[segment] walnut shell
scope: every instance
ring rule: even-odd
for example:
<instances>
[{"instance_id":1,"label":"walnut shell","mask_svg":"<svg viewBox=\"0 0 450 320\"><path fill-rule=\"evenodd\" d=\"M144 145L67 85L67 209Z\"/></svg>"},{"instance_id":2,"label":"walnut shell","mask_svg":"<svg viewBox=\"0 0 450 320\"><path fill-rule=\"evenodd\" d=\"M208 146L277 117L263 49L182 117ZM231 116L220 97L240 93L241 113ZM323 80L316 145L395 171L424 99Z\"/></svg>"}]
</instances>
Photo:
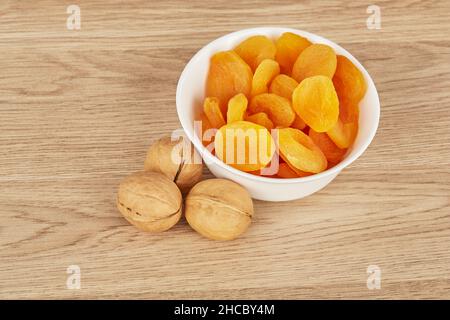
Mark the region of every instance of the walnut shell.
<instances>
[{"instance_id":1,"label":"walnut shell","mask_svg":"<svg viewBox=\"0 0 450 320\"><path fill-rule=\"evenodd\" d=\"M185 213L186 219L191 227L205 237L215 240L231 240L236 238L247 230L251 222L253 214L253 205L252 200L247 190L238 184L229 180L221 179L209 179L196 184L189 193L185 201Z\"/></svg>"},{"instance_id":2,"label":"walnut shell","mask_svg":"<svg viewBox=\"0 0 450 320\"><path fill-rule=\"evenodd\" d=\"M117 207L124 217L132 224L142 230L150 232L161 232L169 229L177 223L181 217L182 207L182 195L176 184L160 173L156 172L137 172L127 177L120 183L117 198Z\"/></svg>"},{"instance_id":3,"label":"walnut shell","mask_svg":"<svg viewBox=\"0 0 450 320\"><path fill-rule=\"evenodd\" d=\"M144 164L144 170L160 172L176 183L182 192L185 193L201 179L203 166L200 156L190 142L180 140L176 141L172 141L171 137L167 136L160 139L153 144L149 149ZM189 148L189 154L184 153L181 147L184 142L184 148Z\"/></svg>"}]
</instances>

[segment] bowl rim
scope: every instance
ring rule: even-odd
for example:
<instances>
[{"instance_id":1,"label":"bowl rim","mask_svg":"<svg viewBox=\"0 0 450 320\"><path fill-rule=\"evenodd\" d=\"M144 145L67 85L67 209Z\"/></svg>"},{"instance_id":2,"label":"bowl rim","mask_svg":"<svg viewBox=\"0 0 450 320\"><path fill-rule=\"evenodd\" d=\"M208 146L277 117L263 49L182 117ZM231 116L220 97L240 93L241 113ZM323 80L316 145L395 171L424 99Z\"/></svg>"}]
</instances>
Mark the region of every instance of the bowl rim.
<instances>
[{"instance_id":1,"label":"bowl rim","mask_svg":"<svg viewBox=\"0 0 450 320\"><path fill-rule=\"evenodd\" d=\"M200 154L204 162L206 157L208 164L212 162L230 172L243 178L261 182L280 184L287 184L304 183L321 179L329 176L336 175L362 155L371 143L378 129L380 116L380 105L378 92L371 76L361 63L351 54L345 49L336 43L322 36L302 30L293 28L283 27L264 26L264 27L247 28L232 32L215 39L208 43L195 53L185 66L178 80L176 92L176 101L177 115L185 133ZM189 131L180 115L181 105L181 91L187 79L187 73L191 65L197 62L201 57L204 51L208 51L212 47L219 43L229 39L247 34L248 36L255 35L259 32L263 34L269 31L281 33L286 32L291 32L306 37L314 37L326 42L330 42L337 47L348 56L352 57L353 62L364 75L369 84L366 88L373 87L377 103L373 107L377 108L376 117L373 121L374 124L366 139L362 142L360 147L356 150L352 156L348 156L336 165L331 168L319 173L304 177L292 178L285 178L267 177L256 175L236 169L220 160L209 151L195 134L194 130Z\"/></svg>"}]
</instances>

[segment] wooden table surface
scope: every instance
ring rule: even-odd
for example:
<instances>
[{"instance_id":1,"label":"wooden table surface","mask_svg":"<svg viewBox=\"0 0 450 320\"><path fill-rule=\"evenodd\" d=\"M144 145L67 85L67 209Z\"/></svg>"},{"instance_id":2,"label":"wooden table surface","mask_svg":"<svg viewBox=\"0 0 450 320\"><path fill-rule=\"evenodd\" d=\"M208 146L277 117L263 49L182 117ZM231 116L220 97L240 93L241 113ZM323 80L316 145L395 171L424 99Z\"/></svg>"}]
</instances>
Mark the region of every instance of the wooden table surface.
<instances>
[{"instance_id":1,"label":"wooden table surface","mask_svg":"<svg viewBox=\"0 0 450 320\"><path fill-rule=\"evenodd\" d=\"M450 5L448 1L379 1L375 3L339 1L143 1L25 1L1 0L0 8L0 298L256 298L450 298L450 94L450 43L448 39ZM369 149L322 191L302 200L282 203L255 201L255 219L248 232L234 242L215 242L202 238L183 221L164 234L153 235L140 232L126 222L115 208L115 195L118 183L125 175L142 168L145 152L152 141L180 127L175 110L175 91L178 78L184 66L193 54L209 41L234 30L263 25L286 26L317 33L342 45L364 64L377 85L382 107L380 127ZM81 8L81 30L67 30L67 7L75 3ZM367 29L367 8L371 3L381 7L381 30ZM78 265L81 271L81 289L68 289L66 285L69 265ZM381 271L381 289L368 290L367 267L375 264Z\"/></svg>"}]
</instances>

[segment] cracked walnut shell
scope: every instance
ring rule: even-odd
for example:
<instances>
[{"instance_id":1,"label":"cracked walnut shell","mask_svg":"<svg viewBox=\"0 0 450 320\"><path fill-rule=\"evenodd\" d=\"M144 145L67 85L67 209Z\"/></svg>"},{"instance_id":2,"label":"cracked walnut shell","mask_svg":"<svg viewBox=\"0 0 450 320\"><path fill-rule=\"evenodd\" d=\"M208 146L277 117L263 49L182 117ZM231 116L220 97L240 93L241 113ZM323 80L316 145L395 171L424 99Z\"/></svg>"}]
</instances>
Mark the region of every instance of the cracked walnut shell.
<instances>
[{"instance_id":1,"label":"cracked walnut shell","mask_svg":"<svg viewBox=\"0 0 450 320\"><path fill-rule=\"evenodd\" d=\"M186 219L192 228L205 237L215 240L231 240L236 238L246 231L250 224L253 214L253 205L252 200L247 190L238 184L229 180L221 179L209 179L196 184L191 190L188 195L185 202L185 213Z\"/></svg>"},{"instance_id":2,"label":"cracked walnut shell","mask_svg":"<svg viewBox=\"0 0 450 320\"><path fill-rule=\"evenodd\" d=\"M120 183L117 198L117 206L119 210L125 218L127 220L138 228L145 231L152 232L160 232L168 230L178 222L181 216L182 210L182 195L176 184L160 173L156 172L137 172L127 177Z\"/></svg>"},{"instance_id":3,"label":"cracked walnut shell","mask_svg":"<svg viewBox=\"0 0 450 320\"><path fill-rule=\"evenodd\" d=\"M203 166L202 161L200 156L191 143L183 139L173 141L169 135L154 142L149 149L144 164L144 170L160 172L176 183L183 193L187 191L201 179Z\"/></svg>"}]
</instances>

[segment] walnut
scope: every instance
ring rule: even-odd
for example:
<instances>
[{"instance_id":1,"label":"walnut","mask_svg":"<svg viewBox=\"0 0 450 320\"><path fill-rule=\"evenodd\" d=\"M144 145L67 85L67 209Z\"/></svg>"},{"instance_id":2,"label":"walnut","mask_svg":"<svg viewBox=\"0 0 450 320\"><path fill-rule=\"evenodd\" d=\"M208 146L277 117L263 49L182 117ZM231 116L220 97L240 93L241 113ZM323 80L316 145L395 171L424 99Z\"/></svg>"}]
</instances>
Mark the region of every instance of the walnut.
<instances>
[{"instance_id":1,"label":"walnut","mask_svg":"<svg viewBox=\"0 0 450 320\"><path fill-rule=\"evenodd\" d=\"M150 232L161 232L169 229L179 221L182 213L182 195L176 184L170 180L163 174L156 172L137 172L125 178L120 184L117 197L117 205L119 210L128 221L140 229Z\"/></svg>"},{"instance_id":2,"label":"walnut","mask_svg":"<svg viewBox=\"0 0 450 320\"><path fill-rule=\"evenodd\" d=\"M251 222L253 214L253 205L252 200L247 190L241 186L229 180L221 179L209 179L196 184L191 190L188 195L185 202L185 213L187 221L191 227L205 237L216 240L231 240L236 238L247 230Z\"/></svg>"},{"instance_id":3,"label":"walnut","mask_svg":"<svg viewBox=\"0 0 450 320\"><path fill-rule=\"evenodd\" d=\"M179 141L172 141L170 136L161 138L157 141L149 148L144 165L144 170L160 172L167 176L171 180L175 182L183 193L185 193L194 185L201 180L203 166L202 161L200 156L190 142L178 140Z\"/></svg>"}]
</instances>

